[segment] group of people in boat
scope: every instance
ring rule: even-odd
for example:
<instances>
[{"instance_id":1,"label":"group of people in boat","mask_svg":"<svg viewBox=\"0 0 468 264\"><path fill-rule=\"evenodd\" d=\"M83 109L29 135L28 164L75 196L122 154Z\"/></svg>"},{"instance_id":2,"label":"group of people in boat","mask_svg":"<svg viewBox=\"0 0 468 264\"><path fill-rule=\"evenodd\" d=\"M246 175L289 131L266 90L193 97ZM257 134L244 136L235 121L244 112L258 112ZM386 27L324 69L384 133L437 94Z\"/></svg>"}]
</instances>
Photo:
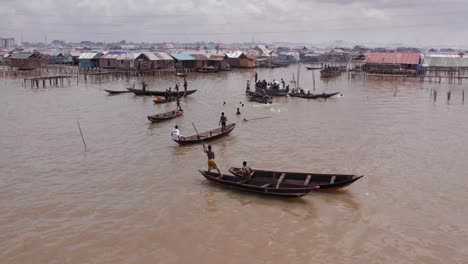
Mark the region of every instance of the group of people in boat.
<instances>
[{"instance_id":1,"label":"group of people in boat","mask_svg":"<svg viewBox=\"0 0 468 264\"><path fill-rule=\"evenodd\" d=\"M289 85L286 85L285 81L281 77L281 82L276 81L275 79L270 83L269 83L265 80L259 81L255 83L256 90L257 89L270 89L276 91L277 91L281 89L289 89ZM248 81L247 83L247 87L250 91L250 81Z\"/></svg>"},{"instance_id":2,"label":"group of people in boat","mask_svg":"<svg viewBox=\"0 0 468 264\"><path fill-rule=\"evenodd\" d=\"M307 95L305 94L310 95L310 91L308 89L307 92L303 89L301 88L293 88L291 91L291 93L296 94Z\"/></svg>"}]
</instances>

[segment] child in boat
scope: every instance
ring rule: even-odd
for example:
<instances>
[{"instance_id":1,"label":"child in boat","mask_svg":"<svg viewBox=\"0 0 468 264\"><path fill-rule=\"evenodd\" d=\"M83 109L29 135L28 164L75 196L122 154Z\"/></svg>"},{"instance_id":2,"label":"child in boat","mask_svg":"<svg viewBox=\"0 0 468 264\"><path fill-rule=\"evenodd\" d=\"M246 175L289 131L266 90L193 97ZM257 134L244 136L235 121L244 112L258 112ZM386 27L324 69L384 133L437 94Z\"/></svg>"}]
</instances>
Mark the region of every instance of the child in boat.
<instances>
[{"instance_id":1,"label":"child in boat","mask_svg":"<svg viewBox=\"0 0 468 264\"><path fill-rule=\"evenodd\" d=\"M205 145L203 145L204 151L207 155L208 161L208 172L212 171L211 170L211 169L215 169L218 171L219 177L222 177L221 173L216 164L215 159L215 155L212 149L211 145L208 145L208 149L205 148Z\"/></svg>"},{"instance_id":2,"label":"child in boat","mask_svg":"<svg viewBox=\"0 0 468 264\"><path fill-rule=\"evenodd\" d=\"M224 114L224 112L222 112L221 115L219 123L219 126L220 124L222 128L222 132L224 132L226 127L227 118Z\"/></svg>"},{"instance_id":3,"label":"child in boat","mask_svg":"<svg viewBox=\"0 0 468 264\"><path fill-rule=\"evenodd\" d=\"M254 173L254 172L248 165L247 167L247 162L245 161L243 161L242 173L245 178L249 180L250 180L252 176Z\"/></svg>"}]
</instances>

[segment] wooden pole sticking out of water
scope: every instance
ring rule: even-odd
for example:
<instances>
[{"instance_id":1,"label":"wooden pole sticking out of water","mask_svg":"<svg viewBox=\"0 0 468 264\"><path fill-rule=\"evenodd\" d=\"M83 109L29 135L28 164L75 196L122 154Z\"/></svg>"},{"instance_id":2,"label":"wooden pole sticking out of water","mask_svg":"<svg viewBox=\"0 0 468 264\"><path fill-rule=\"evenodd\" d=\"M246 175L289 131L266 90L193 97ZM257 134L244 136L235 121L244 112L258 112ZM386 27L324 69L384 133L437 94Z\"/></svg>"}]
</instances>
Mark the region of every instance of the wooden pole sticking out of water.
<instances>
[{"instance_id":1,"label":"wooden pole sticking out of water","mask_svg":"<svg viewBox=\"0 0 468 264\"><path fill-rule=\"evenodd\" d=\"M450 89L447 93L447 103L451 102L450 101L451 96L451 92Z\"/></svg>"},{"instance_id":2,"label":"wooden pole sticking out of water","mask_svg":"<svg viewBox=\"0 0 468 264\"><path fill-rule=\"evenodd\" d=\"M87 149L87 148L83 134L81 129L79 121L77 119L77 122L79 129L81 135L85 150Z\"/></svg>"},{"instance_id":3,"label":"wooden pole sticking out of water","mask_svg":"<svg viewBox=\"0 0 468 264\"><path fill-rule=\"evenodd\" d=\"M436 102L437 96L437 92L438 91L434 90L434 102Z\"/></svg>"},{"instance_id":4,"label":"wooden pole sticking out of water","mask_svg":"<svg viewBox=\"0 0 468 264\"><path fill-rule=\"evenodd\" d=\"M462 90L462 104L464 104L464 90Z\"/></svg>"},{"instance_id":5,"label":"wooden pole sticking out of water","mask_svg":"<svg viewBox=\"0 0 468 264\"><path fill-rule=\"evenodd\" d=\"M396 89L395 87L394 96L393 94L394 98L396 96L398 87Z\"/></svg>"}]
</instances>

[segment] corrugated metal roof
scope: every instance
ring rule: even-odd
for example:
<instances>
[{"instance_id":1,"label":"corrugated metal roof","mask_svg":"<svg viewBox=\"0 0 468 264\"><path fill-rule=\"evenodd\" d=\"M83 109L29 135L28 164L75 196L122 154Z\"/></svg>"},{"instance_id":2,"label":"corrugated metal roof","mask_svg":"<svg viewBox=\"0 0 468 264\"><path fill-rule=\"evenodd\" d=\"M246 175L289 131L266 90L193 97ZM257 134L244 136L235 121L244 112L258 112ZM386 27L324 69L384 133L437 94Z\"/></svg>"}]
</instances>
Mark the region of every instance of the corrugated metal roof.
<instances>
[{"instance_id":1,"label":"corrugated metal roof","mask_svg":"<svg viewBox=\"0 0 468 264\"><path fill-rule=\"evenodd\" d=\"M82 53L79 57L78 59L94 59L97 55L99 53Z\"/></svg>"},{"instance_id":2,"label":"corrugated metal roof","mask_svg":"<svg viewBox=\"0 0 468 264\"><path fill-rule=\"evenodd\" d=\"M107 53L109 54L105 54L100 57L100 59L117 59L119 55L120 54L113 54Z\"/></svg>"},{"instance_id":3,"label":"corrugated metal roof","mask_svg":"<svg viewBox=\"0 0 468 264\"><path fill-rule=\"evenodd\" d=\"M209 60L214 61L220 61L224 60L225 56L224 55L214 54L212 55L210 55Z\"/></svg>"},{"instance_id":4,"label":"corrugated metal roof","mask_svg":"<svg viewBox=\"0 0 468 264\"><path fill-rule=\"evenodd\" d=\"M81 54L81 52L76 50L71 51L69 52L70 56L75 57L79 57Z\"/></svg>"},{"instance_id":5,"label":"corrugated metal roof","mask_svg":"<svg viewBox=\"0 0 468 264\"><path fill-rule=\"evenodd\" d=\"M461 57L458 55L451 55L431 54L427 54L424 59L423 64L424 67L468 67L468 57Z\"/></svg>"},{"instance_id":6,"label":"corrugated metal roof","mask_svg":"<svg viewBox=\"0 0 468 264\"><path fill-rule=\"evenodd\" d=\"M209 59L206 55L202 54L189 54L197 60L209 60Z\"/></svg>"},{"instance_id":7,"label":"corrugated metal roof","mask_svg":"<svg viewBox=\"0 0 468 264\"><path fill-rule=\"evenodd\" d=\"M153 53L151 52L144 52L140 54L143 55L149 59L151 61L155 61L160 59Z\"/></svg>"},{"instance_id":8,"label":"corrugated metal roof","mask_svg":"<svg viewBox=\"0 0 468 264\"><path fill-rule=\"evenodd\" d=\"M118 54L117 60L134 60L141 54L139 53L132 53L126 54L128 53L124 53L119 55Z\"/></svg>"},{"instance_id":9,"label":"corrugated metal roof","mask_svg":"<svg viewBox=\"0 0 468 264\"><path fill-rule=\"evenodd\" d=\"M172 61L173 59L170 55L164 52L154 52L154 53L159 59L160 60L167 60Z\"/></svg>"},{"instance_id":10,"label":"corrugated metal roof","mask_svg":"<svg viewBox=\"0 0 468 264\"><path fill-rule=\"evenodd\" d=\"M418 53L407 53L397 52L393 53L377 52L368 52L365 61L366 64L419 64L420 58L420 54Z\"/></svg>"},{"instance_id":11,"label":"corrugated metal roof","mask_svg":"<svg viewBox=\"0 0 468 264\"><path fill-rule=\"evenodd\" d=\"M9 57L12 59L17 59L21 60L30 58L33 54L34 53L30 53L20 52L22 53L17 53L12 55L12 56Z\"/></svg>"},{"instance_id":12,"label":"corrugated metal roof","mask_svg":"<svg viewBox=\"0 0 468 264\"><path fill-rule=\"evenodd\" d=\"M179 61L192 61L196 60L195 58L188 54L182 53L174 53L170 55L172 56L172 57Z\"/></svg>"},{"instance_id":13,"label":"corrugated metal roof","mask_svg":"<svg viewBox=\"0 0 468 264\"><path fill-rule=\"evenodd\" d=\"M233 52L230 52L226 53L226 56L229 58L238 58L244 53L241 51L237 51Z\"/></svg>"}]
</instances>

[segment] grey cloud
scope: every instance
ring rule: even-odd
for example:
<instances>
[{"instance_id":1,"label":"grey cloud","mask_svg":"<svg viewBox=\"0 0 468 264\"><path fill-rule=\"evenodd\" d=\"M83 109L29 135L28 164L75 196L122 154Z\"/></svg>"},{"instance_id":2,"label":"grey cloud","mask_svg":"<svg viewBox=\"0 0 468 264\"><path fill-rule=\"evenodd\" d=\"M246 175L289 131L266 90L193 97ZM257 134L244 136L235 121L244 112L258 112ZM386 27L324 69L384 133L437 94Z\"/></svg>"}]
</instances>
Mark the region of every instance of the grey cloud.
<instances>
[{"instance_id":1,"label":"grey cloud","mask_svg":"<svg viewBox=\"0 0 468 264\"><path fill-rule=\"evenodd\" d=\"M18 0L4 2L0 7L0 31L2 35L13 36L19 39L21 34L26 41L41 41L46 33L50 39L61 39L71 41L87 40L114 41L125 39L129 41L220 41L231 42L256 40L269 42L278 41L305 42L314 43L339 39L358 42L374 41L379 42L403 42L411 44L431 43L438 44L457 44L466 43L468 39L464 25L464 18L468 8L462 1L426 1L420 0L408 1L364 0L352 1L348 0L312 1L296 0L290 1L278 0L240 1L212 0L171 1L153 0L134 1L86 0L75 1L67 0Z\"/></svg>"}]
</instances>

